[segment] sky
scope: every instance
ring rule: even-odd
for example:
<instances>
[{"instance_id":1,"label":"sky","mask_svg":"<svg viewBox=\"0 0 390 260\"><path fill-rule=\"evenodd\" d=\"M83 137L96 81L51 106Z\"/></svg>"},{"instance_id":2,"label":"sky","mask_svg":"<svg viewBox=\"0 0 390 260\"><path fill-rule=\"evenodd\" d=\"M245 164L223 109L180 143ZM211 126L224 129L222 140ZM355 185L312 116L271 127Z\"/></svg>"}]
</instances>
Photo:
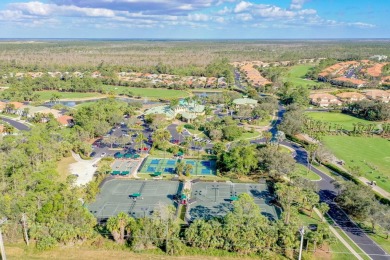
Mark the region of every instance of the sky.
<instances>
[{"instance_id":1,"label":"sky","mask_svg":"<svg viewBox=\"0 0 390 260\"><path fill-rule=\"evenodd\" d=\"M390 38L390 0L231 0L36 0L32 1L24 0L0 0L0 38L121 38L208 39L255 39L350 38Z\"/></svg>"}]
</instances>

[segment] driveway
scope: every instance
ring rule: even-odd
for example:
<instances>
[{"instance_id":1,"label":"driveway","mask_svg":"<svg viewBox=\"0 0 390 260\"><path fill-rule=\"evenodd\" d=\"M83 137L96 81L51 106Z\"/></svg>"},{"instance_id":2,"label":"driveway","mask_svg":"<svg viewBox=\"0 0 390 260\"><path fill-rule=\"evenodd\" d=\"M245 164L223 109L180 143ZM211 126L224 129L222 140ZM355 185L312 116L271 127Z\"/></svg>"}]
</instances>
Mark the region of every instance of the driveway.
<instances>
[{"instance_id":1,"label":"driveway","mask_svg":"<svg viewBox=\"0 0 390 260\"><path fill-rule=\"evenodd\" d=\"M29 131L30 129L30 127L14 119L7 118L2 116L0 116L0 119L8 123L17 129L23 131Z\"/></svg>"}]
</instances>

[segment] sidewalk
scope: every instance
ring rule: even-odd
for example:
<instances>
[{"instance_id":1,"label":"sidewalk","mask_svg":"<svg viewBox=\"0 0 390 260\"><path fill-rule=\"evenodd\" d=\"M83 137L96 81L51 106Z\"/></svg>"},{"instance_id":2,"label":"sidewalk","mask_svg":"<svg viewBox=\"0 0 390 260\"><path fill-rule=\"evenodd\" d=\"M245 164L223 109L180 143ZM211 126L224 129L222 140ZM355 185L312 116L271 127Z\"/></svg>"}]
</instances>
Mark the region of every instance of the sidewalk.
<instances>
[{"instance_id":1,"label":"sidewalk","mask_svg":"<svg viewBox=\"0 0 390 260\"><path fill-rule=\"evenodd\" d=\"M336 230L336 229L329 224L328 225L328 226L331 231L342 244L356 257L356 259L360 260L364 260L349 244ZM327 222L324 217L321 213L317 208L314 208L315 213L321 218L323 222L327 223Z\"/></svg>"}]
</instances>

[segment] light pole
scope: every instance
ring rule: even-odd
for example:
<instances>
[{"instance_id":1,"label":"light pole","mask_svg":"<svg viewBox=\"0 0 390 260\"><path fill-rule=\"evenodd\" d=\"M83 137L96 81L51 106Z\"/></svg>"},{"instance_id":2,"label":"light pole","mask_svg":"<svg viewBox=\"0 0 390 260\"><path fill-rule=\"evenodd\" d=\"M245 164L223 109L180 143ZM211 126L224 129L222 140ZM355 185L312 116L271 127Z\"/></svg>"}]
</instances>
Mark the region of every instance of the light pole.
<instances>
[{"instance_id":1,"label":"light pole","mask_svg":"<svg viewBox=\"0 0 390 260\"><path fill-rule=\"evenodd\" d=\"M212 189L214 189L215 193L215 203L217 200L217 190L219 190L219 185L212 185Z\"/></svg>"},{"instance_id":2,"label":"light pole","mask_svg":"<svg viewBox=\"0 0 390 260\"><path fill-rule=\"evenodd\" d=\"M297 259L301 260L302 255L303 241L305 231L304 230L304 226L302 226L300 230L299 231L299 232L301 236L300 249L299 254L299 258Z\"/></svg>"},{"instance_id":3,"label":"light pole","mask_svg":"<svg viewBox=\"0 0 390 260\"><path fill-rule=\"evenodd\" d=\"M144 213L144 219L146 216L146 212L148 209L148 207L144 207L146 208L142 207L141 209Z\"/></svg>"}]
</instances>

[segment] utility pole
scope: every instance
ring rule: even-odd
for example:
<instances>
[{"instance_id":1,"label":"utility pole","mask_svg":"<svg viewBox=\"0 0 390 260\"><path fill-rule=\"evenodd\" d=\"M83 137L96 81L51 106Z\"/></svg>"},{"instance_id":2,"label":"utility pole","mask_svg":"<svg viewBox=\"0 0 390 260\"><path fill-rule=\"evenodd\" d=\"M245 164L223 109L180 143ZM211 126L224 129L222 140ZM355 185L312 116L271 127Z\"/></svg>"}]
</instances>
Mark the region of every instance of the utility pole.
<instances>
[{"instance_id":1,"label":"utility pole","mask_svg":"<svg viewBox=\"0 0 390 260\"><path fill-rule=\"evenodd\" d=\"M2 236L1 229L0 230L0 251L2 259L2 260L6 260L6 257L4 245ZM0 219L0 225L4 224L7 220L7 218L2 218L4 219Z\"/></svg>"},{"instance_id":2,"label":"utility pole","mask_svg":"<svg viewBox=\"0 0 390 260\"><path fill-rule=\"evenodd\" d=\"M301 226L303 227L299 230L300 236L301 234L301 238L300 247L299 256L298 260L301 260L302 255L303 241L305 231L304 230L304 226Z\"/></svg>"},{"instance_id":3,"label":"utility pole","mask_svg":"<svg viewBox=\"0 0 390 260\"><path fill-rule=\"evenodd\" d=\"M29 239L27 231L27 222L26 224L27 218L25 213L22 214L22 220L21 218L23 230L24 231L24 235L27 246L29 246Z\"/></svg>"}]
</instances>

